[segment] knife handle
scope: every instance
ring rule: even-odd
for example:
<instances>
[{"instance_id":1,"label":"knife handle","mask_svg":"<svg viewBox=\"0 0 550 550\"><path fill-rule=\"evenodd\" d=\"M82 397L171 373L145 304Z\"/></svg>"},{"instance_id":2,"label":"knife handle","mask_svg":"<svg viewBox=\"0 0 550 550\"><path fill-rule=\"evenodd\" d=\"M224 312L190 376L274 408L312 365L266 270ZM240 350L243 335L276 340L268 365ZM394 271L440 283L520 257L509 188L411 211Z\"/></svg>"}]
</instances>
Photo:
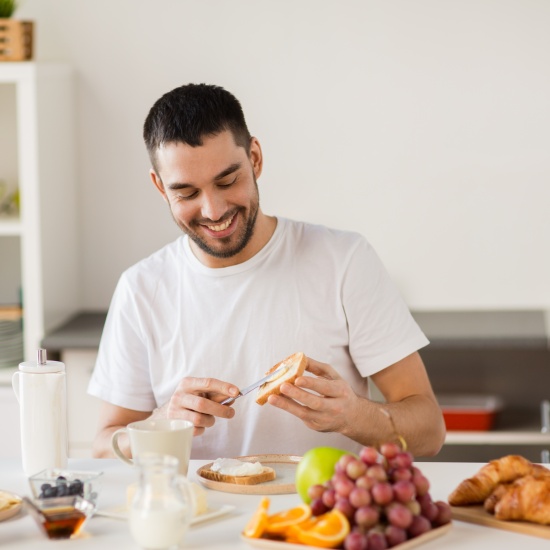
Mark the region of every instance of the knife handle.
<instances>
[{"instance_id":1,"label":"knife handle","mask_svg":"<svg viewBox=\"0 0 550 550\"><path fill-rule=\"evenodd\" d=\"M229 405L233 403L237 398L242 396L242 394L240 392L238 395L234 397L230 397L221 402L220 404L225 405Z\"/></svg>"}]
</instances>

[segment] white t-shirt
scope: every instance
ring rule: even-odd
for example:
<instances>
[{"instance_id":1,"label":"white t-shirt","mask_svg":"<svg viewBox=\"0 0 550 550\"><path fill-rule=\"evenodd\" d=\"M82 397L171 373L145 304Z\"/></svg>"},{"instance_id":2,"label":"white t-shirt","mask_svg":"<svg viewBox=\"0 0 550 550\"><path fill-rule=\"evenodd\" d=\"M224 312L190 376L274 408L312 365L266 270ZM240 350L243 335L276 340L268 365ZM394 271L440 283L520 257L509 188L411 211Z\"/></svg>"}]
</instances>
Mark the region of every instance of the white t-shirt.
<instances>
[{"instance_id":1,"label":"white t-shirt","mask_svg":"<svg viewBox=\"0 0 550 550\"><path fill-rule=\"evenodd\" d=\"M238 265L217 269L206 267L194 256L187 236L182 236L127 270L120 278L107 317L89 393L115 405L141 411L151 411L167 402L182 377L210 377L233 383L242 388L262 377L273 365L297 351L334 367L352 386L357 394L368 396L367 377L407 356L428 343L372 247L360 234L279 218L276 230L267 245L251 259ZM192 457L207 459L267 453L301 454L315 446L332 446L356 451L361 447L340 434L314 432L292 415L269 405L257 406L254 392L236 401L234 419L220 419L202 435L194 438Z\"/></svg>"}]
</instances>

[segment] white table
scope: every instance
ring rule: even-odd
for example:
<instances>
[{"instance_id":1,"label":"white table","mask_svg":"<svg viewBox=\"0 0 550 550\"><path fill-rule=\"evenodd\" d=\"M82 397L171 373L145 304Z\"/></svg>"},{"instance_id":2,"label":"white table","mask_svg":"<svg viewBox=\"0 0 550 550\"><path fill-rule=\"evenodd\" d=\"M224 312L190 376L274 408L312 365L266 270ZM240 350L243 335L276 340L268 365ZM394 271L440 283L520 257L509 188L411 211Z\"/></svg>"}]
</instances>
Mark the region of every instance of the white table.
<instances>
[{"instance_id":1,"label":"white table","mask_svg":"<svg viewBox=\"0 0 550 550\"><path fill-rule=\"evenodd\" d=\"M86 529L87 537L68 541L51 541L45 538L31 518L24 514L0 523L0 548L28 550L62 548L73 550L99 549L104 550L139 550L138 545L132 541L126 521L96 516L87 523ZM230 503L236 507L231 514L215 520L193 526L186 535L184 548L194 550L206 548L216 550L250 550L251 546L240 540L240 533L261 498L257 495L240 495L208 490L208 500L212 507ZM548 550L550 541L526 535L455 521L451 530L441 538L430 541L420 547L424 549L467 550L501 550L505 548ZM84 470L100 470L104 472L102 486L98 504L99 508L111 508L125 503L127 486L137 480L137 471L115 459L74 459L69 462L69 468ZM416 463L429 479L432 487L430 491L434 500L444 500L461 480L474 474L482 464L462 463ZM30 490L18 459L0 459L0 489L20 494L29 494ZM291 507L299 503L299 498L296 494L271 496L271 510L278 511ZM191 461L189 473L190 480L197 481L196 471L205 461Z\"/></svg>"}]
</instances>

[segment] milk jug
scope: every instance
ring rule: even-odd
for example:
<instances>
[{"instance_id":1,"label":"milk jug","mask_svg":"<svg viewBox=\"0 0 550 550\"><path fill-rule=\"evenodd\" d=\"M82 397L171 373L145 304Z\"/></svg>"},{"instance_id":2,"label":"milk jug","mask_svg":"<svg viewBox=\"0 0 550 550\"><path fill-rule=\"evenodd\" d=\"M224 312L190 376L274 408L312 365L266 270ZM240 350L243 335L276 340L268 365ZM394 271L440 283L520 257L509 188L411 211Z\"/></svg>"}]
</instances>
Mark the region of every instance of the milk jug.
<instances>
[{"instance_id":1,"label":"milk jug","mask_svg":"<svg viewBox=\"0 0 550 550\"><path fill-rule=\"evenodd\" d=\"M177 475L179 462L176 457L154 453L143 453L134 459L140 470L140 481L135 495L131 503L129 511L129 524L131 535L140 546L148 550L174 550L180 547L195 511L196 507L195 499L189 482L186 477Z\"/></svg>"},{"instance_id":2,"label":"milk jug","mask_svg":"<svg viewBox=\"0 0 550 550\"><path fill-rule=\"evenodd\" d=\"M68 446L67 435L66 382L65 365L61 362L47 360L46 349L37 349L37 362L31 361L20 363L18 371L13 374L12 385L20 406L21 445L23 470L26 475L30 476L48 468L65 468L67 464Z\"/></svg>"}]
</instances>

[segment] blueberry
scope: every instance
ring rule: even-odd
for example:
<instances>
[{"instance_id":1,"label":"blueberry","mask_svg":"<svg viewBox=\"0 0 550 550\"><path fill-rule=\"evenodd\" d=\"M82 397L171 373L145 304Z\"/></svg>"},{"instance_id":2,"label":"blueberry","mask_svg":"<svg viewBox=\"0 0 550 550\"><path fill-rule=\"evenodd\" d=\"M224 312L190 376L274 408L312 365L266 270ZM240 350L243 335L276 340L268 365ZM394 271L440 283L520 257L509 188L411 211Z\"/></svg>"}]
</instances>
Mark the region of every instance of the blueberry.
<instances>
[{"instance_id":1,"label":"blueberry","mask_svg":"<svg viewBox=\"0 0 550 550\"><path fill-rule=\"evenodd\" d=\"M70 494L69 489L69 487L65 484L61 485L60 484L57 488L57 496L60 497Z\"/></svg>"},{"instance_id":2,"label":"blueberry","mask_svg":"<svg viewBox=\"0 0 550 550\"><path fill-rule=\"evenodd\" d=\"M42 498L52 498L57 496L58 488L56 487L51 487L50 485L50 487L44 490L43 493L44 497Z\"/></svg>"},{"instance_id":3,"label":"blueberry","mask_svg":"<svg viewBox=\"0 0 550 550\"><path fill-rule=\"evenodd\" d=\"M67 480L64 476L58 476L56 479L56 485L59 485L66 484Z\"/></svg>"},{"instance_id":4,"label":"blueberry","mask_svg":"<svg viewBox=\"0 0 550 550\"><path fill-rule=\"evenodd\" d=\"M83 482L77 479L71 484L70 489L70 494L78 495L83 496Z\"/></svg>"},{"instance_id":5,"label":"blueberry","mask_svg":"<svg viewBox=\"0 0 550 550\"><path fill-rule=\"evenodd\" d=\"M44 491L52 486L51 485L50 483L45 483L41 485L41 488L40 486L41 491Z\"/></svg>"}]
</instances>

